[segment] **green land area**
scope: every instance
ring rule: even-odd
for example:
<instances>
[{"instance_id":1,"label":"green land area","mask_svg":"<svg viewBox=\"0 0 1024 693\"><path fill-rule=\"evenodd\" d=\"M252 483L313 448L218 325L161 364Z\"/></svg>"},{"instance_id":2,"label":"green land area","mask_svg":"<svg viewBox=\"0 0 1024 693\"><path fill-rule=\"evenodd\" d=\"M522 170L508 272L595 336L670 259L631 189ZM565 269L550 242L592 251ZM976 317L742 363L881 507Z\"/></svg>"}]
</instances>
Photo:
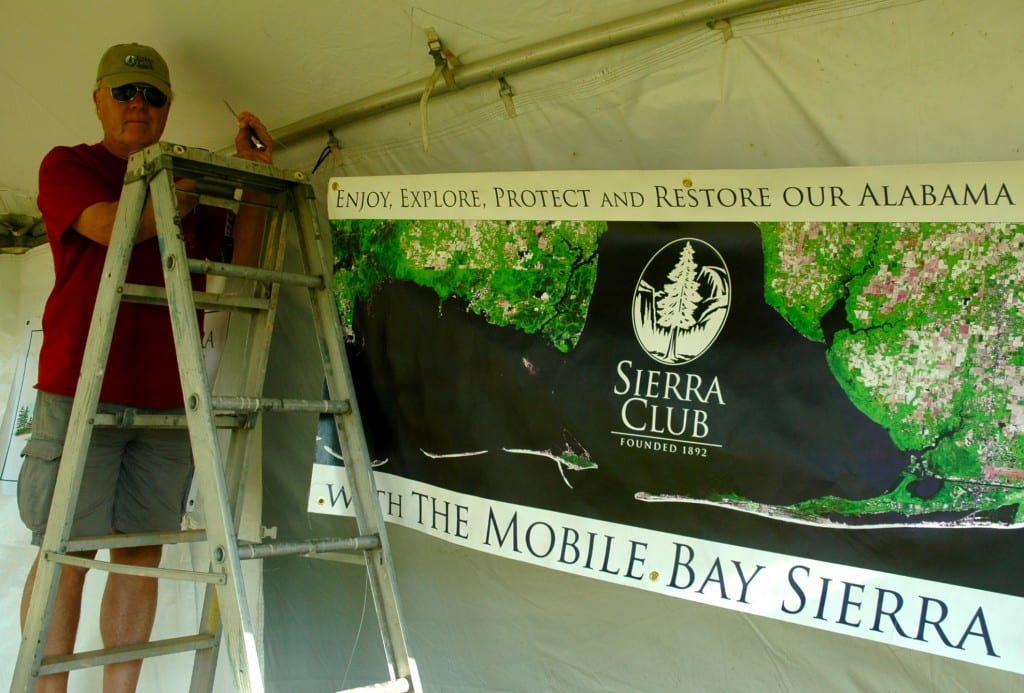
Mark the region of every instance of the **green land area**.
<instances>
[{"instance_id":1,"label":"green land area","mask_svg":"<svg viewBox=\"0 0 1024 693\"><path fill-rule=\"evenodd\" d=\"M529 221L408 221L346 220L332 222L335 266L335 286L339 299L339 309L346 324L351 324L352 300L368 296L374 287L390 280L406 280L434 290L442 302L452 297L466 302L470 310L498 327L513 327L528 334L540 334L563 353L575 347L584 325L597 273L597 242L608 226L605 222Z\"/></svg>"},{"instance_id":2,"label":"green land area","mask_svg":"<svg viewBox=\"0 0 1024 693\"><path fill-rule=\"evenodd\" d=\"M869 516L893 512L908 516L950 512L962 515L965 523L982 522L1000 509L1012 511L1011 524L1024 522L1024 305L1024 229L1016 225L949 223L793 223L761 225L766 264L766 300L807 339L829 340L828 365L854 405L889 432L896 446L911 459L900 483L883 497L855 500L830 497L809 500L788 509L801 516L844 515ZM832 335L825 335L823 320L837 309L843 319Z\"/></svg>"}]
</instances>

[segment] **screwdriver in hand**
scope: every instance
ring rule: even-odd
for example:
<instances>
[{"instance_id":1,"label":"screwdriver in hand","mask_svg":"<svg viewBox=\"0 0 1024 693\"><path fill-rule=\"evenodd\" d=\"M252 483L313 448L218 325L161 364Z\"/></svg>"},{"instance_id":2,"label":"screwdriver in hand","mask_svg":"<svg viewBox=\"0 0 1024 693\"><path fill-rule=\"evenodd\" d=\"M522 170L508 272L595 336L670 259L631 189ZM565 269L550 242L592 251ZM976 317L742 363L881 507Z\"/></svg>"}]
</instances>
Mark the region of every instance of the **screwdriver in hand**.
<instances>
[{"instance_id":1,"label":"screwdriver in hand","mask_svg":"<svg viewBox=\"0 0 1024 693\"><path fill-rule=\"evenodd\" d=\"M266 146L253 131L252 128L247 128L250 141L257 150L262 151L266 149ZM237 123L239 119L237 114L228 102L224 100L225 105L229 111L235 118Z\"/></svg>"}]
</instances>

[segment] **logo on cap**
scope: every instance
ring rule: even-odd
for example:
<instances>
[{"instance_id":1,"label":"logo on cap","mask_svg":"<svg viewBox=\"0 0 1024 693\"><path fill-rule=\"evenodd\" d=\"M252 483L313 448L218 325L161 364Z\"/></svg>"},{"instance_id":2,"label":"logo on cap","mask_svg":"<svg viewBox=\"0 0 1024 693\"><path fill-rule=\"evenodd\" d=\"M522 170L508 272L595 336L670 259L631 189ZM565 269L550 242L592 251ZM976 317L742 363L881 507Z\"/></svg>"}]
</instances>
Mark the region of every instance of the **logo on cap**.
<instances>
[{"instance_id":1,"label":"logo on cap","mask_svg":"<svg viewBox=\"0 0 1024 693\"><path fill-rule=\"evenodd\" d=\"M150 57L132 55L128 55L124 57L124 62L127 66L142 69L152 70L154 67L153 61Z\"/></svg>"}]
</instances>

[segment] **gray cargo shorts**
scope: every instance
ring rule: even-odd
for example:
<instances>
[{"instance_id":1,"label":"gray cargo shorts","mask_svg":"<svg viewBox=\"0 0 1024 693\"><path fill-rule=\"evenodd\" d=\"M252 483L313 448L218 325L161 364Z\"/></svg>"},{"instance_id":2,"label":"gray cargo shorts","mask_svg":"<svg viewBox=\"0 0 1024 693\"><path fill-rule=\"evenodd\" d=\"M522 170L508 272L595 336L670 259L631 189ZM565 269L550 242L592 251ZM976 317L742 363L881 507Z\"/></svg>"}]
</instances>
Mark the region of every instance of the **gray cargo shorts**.
<instances>
[{"instance_id":1,"label":"gray cargo shorts","mask_svg":"<svg viewBox=\"0 0 1024 693\"><path fill-rule=\"evenodd\" d=\"M193 464L188 432L183 429L143 429L96 427L93 431L70 537L108 535L114 530L125 533L157 531L174 531L180 528L191 483ZM72 398L38 391L36 401L31 436L22 453L24 459L18 482L18 502L21 518L32 533L32 544L40 545L45 532L72 406ZM118 414L128 407L100 403L99 412ZM166 410L139 410L140 413L170 413Z\"/></svg>"}]
</instances>

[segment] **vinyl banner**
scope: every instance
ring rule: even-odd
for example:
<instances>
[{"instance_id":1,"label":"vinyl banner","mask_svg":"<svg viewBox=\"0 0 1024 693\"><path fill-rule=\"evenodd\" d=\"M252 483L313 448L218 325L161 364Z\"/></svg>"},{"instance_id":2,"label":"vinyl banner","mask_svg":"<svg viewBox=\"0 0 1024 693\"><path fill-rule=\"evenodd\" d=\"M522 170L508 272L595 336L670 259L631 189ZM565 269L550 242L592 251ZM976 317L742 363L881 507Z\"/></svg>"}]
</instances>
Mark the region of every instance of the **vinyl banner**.
<instances>
[{"instance_id":1,"label":"vinyl banner","mask_svg":"<svg viewBox=\"0 0 1024 693\"><path fill-rule=\"evenodd\" d=\"M742 171L622 171L459 174L331 179L327 194L340 310L350 330L350 356L385 518L452 542L548 568L1024 674L1024 508L1024 213L1024 164L1015 162L934 166ZM329 419L321 424L309 501L311 513L352 514L342 456Z\"/></svg>"}]
</instances>

